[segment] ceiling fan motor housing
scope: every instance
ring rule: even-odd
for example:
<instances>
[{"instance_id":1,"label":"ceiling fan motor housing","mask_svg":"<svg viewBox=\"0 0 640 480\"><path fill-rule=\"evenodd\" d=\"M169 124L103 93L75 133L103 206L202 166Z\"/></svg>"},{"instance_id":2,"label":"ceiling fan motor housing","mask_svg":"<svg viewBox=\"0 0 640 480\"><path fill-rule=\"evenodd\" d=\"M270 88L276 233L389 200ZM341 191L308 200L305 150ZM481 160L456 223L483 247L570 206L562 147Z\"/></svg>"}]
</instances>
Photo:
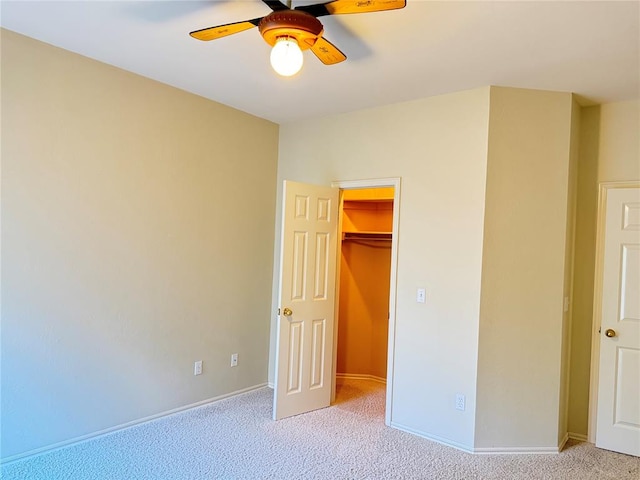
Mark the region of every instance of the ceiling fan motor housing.
<instances>
[{"instance_id":1,"label":"ceiling fan motor housing","mask_svg":"<svg viewBox=\"0 0 640 480\"><path fill-rule=\"evenodd\" d=\"M307 49L313 46L318 38L323 32L323 27L320 21L312 15L299 10L283 10L273 12L261 19L258 25L259 30L264 39L269 45L273 46L279 37L292 37L297 40L301 50Z\"/></svg>"}]
</instances>

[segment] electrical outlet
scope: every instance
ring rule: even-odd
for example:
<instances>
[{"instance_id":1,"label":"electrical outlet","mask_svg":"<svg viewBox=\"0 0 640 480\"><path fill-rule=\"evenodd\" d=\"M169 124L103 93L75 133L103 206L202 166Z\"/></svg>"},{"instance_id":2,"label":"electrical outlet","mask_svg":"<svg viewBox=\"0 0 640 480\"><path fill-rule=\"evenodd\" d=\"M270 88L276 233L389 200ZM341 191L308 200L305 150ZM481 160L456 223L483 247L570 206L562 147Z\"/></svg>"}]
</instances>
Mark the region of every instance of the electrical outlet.
<instances>
[{"instance_id":1,"label":"electrical outlet","mask_svg":"<svg viewBox=\"0 0 640 480\"><path fill-rule=\"evenodd\" d=\"M203 362L201 359L200 361L196 361L194 364L194 375L200 375L202 374Z\"/></svg>"},{"instance_id":2,"label":"electrical outlet","mask_svg":"<svg viewBox=\"0 0 640 480\"><path fill-rule=\"evenodd\" d=\"M464 411L465 409L465 395L461 394L456 394L455 401L455 407L457 410Z\"/></svg>"},{"instance_id":3,"label":"electrical outlet","mask_svg":"<svg viewBox=\"0 0 640 480\"><path fill-rule=\"evenodd\" d=\"M239 354L235 353L231 355L231 367L234 367L238 365L238 355Z\"/></svg>"}]
</instances>

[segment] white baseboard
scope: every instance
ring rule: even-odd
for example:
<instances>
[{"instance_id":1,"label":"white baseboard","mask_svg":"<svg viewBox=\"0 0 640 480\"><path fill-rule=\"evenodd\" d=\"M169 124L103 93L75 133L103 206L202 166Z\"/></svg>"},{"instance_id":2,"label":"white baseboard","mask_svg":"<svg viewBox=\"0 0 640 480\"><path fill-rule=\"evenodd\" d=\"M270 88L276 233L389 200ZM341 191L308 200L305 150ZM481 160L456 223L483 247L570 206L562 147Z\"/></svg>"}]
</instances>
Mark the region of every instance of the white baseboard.
<instances>
[{"instance_id":1,"label":"white baseboard","mask_svg":"<svg viewBox=\"0 0 640 480\"><path fill-rule=\"evenodd\" d=\"M588 437L586 434L582 434L570 432L568 434L568 438L574 440L582 442L589 442Z\"/></svg>"},{"instance_id":2,"label":"white baseboard","mask_svg":"<svg viewBox=\"0 0 640 480\"><path fill-rule=\"evenodd\" d=\"M568 439L568 434L565 438L560 447L507 447L485 448L474 448L439 436L428 434L391 421L391 427L416 435L431 441L469 453L482 455L495 454L558 454Z\"/></svg>"},{"instance_id":3,"label":"white baseboard","mask_svg":"<svg viewBox=\"0 0 640 480\"><path fill-rule=\"evenodd\" d=\"M78 437L28 451L23 453L0 459L0 464L5 465L31 457L35 457L68 447L72 445L80 444L94 439L99 437L108 435L165 417L173 415L219 401L228 398L259 389L266 386L266 382L229 393L207 399L184 406L162 412L149 416Z\"/></svg>"},{"instance_id":4,"label":"white baseboard","mask_svg":"<svg viewBox=\"0 0 640 480\"><path fill-rule=\"evenodd\" d=\"M354 374L340 373L336 373L336 379L340 379L363 380L369 380L374 381L380 383L386 384L386 379L384 378L366 374Z\"/></svg>"},{"instance_id":5,"label":"white baseboard","mask_svg":"<svg viewBox=\"0 0 640 480\"><path fill-rule=\"evenodd\" d=\"M560 442L558 446L542 447L508 447L486 448L474 448L473 453L480 454L512 454L510 455L524 454L528 455L533 454L558 454L561 452L569 438L568 432Z\"/></svg>"},{"instance_id":6,"label":"white baseboard","mask_svg":"<svg viewBox=\"0 0 640 480\"><path fill-rule=\"evenodd\" d=\"M564 437L560 443L558 447L558 453L560 453L564 448L566 444L569 439L569 433L566 433Z\"/></svg>"},{"instance_id":7,"label":"white baseboard","mask_svg":"<svg viewBox=\"0 0 640 480\"><path fill-rule=\"evenodd\" d=\"M559 447L497 447L495 448L474 448L473 453L476 454L509 454L514 455L521 454L525 455L538 454L559 454Z\"/></svg>"},{"instance_id":8,"label":"white baseboard","mask_svg":"<svg viewBox=\"0 0 640 480\"><path fill-rule=\"evenodd\" d=\"M458 443L448 439L433 435L428 434L394 422L391 422L390 426L397 429L405 432L410 433L434 442L458 449L459 450L469 453L474 453L473 449L469 446Z\"/></svg>"}]
</instances>

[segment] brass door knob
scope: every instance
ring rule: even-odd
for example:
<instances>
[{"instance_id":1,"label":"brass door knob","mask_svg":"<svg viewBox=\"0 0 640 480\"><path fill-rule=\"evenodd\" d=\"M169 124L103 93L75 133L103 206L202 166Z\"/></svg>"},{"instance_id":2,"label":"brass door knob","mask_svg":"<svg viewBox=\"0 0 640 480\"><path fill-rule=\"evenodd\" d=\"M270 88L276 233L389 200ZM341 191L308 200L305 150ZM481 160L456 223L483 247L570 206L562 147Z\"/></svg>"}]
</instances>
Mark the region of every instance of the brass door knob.
<instances>
[{"instance_id":1,"label":"brass door knob","mask_svg":"<svg viewBox=\"0 0 640 480\"><path fill-rule=\"evenodd\" d=\"M286 316L291 316L293 313L291 309L287 307L286 306L283 310L283 315Z\"/></svg>"},{"instance_id":2,"label":"brass door knob","mask_svg":"<svg viewBox=\"0 0 640 480\"><path fill-rule=\"evenodd\" d=\"M606 337L607 337L611 338L616 336L616 334L615 330L611 329L607 329L605 332Z\"/></svg>"}]
</instances>

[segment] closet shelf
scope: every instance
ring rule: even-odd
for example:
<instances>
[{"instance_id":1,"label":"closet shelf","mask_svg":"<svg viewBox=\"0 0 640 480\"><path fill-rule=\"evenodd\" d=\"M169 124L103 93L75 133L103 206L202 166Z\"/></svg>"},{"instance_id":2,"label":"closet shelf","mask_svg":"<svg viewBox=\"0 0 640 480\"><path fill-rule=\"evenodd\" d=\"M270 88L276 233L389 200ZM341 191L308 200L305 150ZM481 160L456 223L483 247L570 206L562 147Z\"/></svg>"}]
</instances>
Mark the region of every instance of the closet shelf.
<instances>
[{"instance_id":1,"label":"closet shelf","mask_svg":"<svg viewBox=\"0 0 640 480\"><path fill-rule=\"evenodd\" d=\"M392 239L392 232L366 231L343 231L342 234L342 240L382 240L387 241Z\"/></svg>"}]
</instances>

